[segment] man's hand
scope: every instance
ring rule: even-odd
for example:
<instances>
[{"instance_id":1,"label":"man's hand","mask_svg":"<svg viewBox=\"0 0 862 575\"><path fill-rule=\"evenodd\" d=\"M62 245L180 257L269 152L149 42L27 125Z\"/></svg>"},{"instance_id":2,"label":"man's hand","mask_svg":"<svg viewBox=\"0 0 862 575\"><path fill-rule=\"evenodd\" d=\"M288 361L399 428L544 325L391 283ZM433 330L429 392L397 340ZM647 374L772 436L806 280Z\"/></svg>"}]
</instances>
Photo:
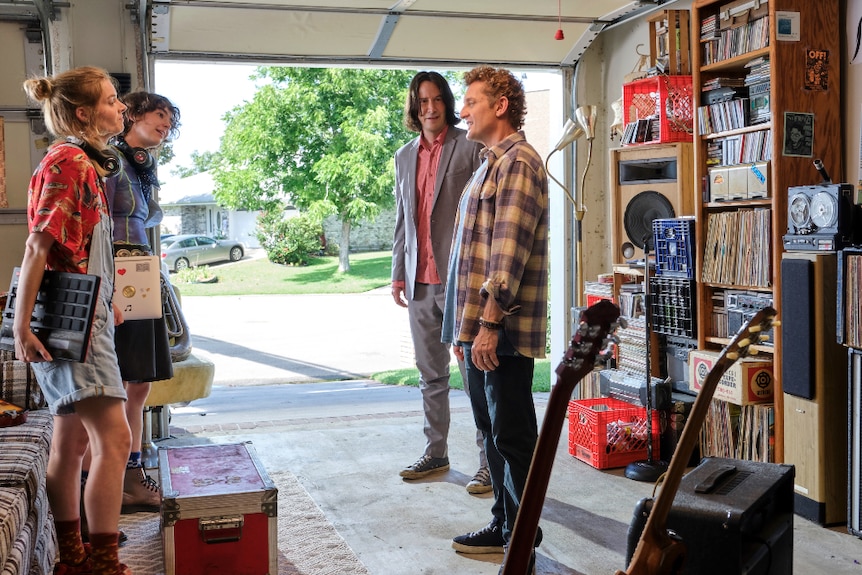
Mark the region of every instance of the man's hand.
<instances>
[{"instance_id":1,"label":"man's hand","mask_svg":"<svg viewBox=\"0 0 862 575\"><path fill-rule=\"evenodd\" d=\"M407 301L404 295L404 288L400 286L396 286L392 285L391 292L394 301L398 305L405 308L408 307Z\"/></svg>"},{"instance_id":2,"label":"man's hand","mask_svg":"<svg viewBox=\"0 0 862 575\"><path fill-rule=\"evenodd\" d=\"M496 354L499 336L498 331L484 328L480 328L478 333L473 343L471 355L473 364L482 371L492 371L499 366L499 360Z\"/></svg>"},{"instance_id":3,"label":"man's hand","mask_svg":"<svg viewBox=\"0 0 862 575\"><path fill-rule=\"evenodd\" d=\"M454 345L453 343L452 349L453 353L456 357L459 362L463 362L464 360L464 354L463 347L460 345Z\"/></svg>"}]
</instances>

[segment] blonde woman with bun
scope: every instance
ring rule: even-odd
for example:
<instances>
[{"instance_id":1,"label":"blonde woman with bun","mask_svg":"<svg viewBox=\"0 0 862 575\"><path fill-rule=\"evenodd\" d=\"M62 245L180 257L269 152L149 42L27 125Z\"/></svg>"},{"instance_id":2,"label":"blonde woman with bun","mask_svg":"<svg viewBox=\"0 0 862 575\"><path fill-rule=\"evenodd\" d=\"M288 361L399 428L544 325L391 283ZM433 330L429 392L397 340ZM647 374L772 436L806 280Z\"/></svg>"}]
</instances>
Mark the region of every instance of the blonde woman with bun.
<instances>
[{"instance_id":1,"label":"blonde woman with bun","mask_svg":"<svg viewBox=\"0 0 862 575\"><path fill-rule=\"evenodd\" d=\"M58 536L59 556L54 575L131 575L129 568L118 561L118 528L124 474L130 446L130 433L124 410L126 397L114 349L114 328L123 318L111 305L114 277L111 222L104 190L104 177L116 166L115 159L107 150L108 139L122 132L125 106L118 98L114 81L104 69L84 66L52 76L25 80L23 89L31 99L41 105L47 127L56 138L31 178L28 193L28 233L19 281L14 328L16 358L30 362L54 417L53 438L47 472L47 492ZM96 275L102 279L86 358L82 363L55 360L28 326L45 269ZM81 462L88 445L93 455L83 503L89 522L89 544L83 545L80 532Z\"/></svg>"}]
</instances>

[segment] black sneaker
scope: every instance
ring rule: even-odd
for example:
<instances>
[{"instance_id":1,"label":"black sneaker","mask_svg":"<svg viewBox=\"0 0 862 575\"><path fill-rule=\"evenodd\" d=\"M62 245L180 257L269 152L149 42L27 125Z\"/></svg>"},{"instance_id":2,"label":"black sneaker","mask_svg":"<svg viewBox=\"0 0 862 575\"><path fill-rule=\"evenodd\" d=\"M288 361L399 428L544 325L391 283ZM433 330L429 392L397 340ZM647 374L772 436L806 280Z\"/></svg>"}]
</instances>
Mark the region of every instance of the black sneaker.
<instances>
[{"instance_id":1,"label":"black sneaker","mask_svg":"<svg viewBox=\"0 0 862 575\"><path fill-rule=\"evenodd\" d=\"M400 476L406 479L417 479L428 475L434 473L446 471L450 468L448 457L436 458L428 455L424 455L418 460L398 473Z\"/></svg>"},{"instance_id":2,"label":"black sneaker","mask_svg":"<svg viewBox=\"0 0 862 575\"><path fill-rule=\"evenodd\" d=\"M459 552L469 554L478 554L499 553L503 552L505 542L503 538L501 520L495 516L485 527L477 531L463 535L456 536L453 540L452 547Z\"/></svg>"}]
</instances>

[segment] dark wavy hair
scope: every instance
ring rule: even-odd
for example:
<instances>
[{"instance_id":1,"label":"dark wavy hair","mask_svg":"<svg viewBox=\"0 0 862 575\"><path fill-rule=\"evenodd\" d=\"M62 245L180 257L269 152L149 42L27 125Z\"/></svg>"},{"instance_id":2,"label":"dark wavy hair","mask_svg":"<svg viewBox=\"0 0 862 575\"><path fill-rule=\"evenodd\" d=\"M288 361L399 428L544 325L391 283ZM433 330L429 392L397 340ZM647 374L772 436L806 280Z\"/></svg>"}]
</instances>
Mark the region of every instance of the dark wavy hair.
<instances>
[{"instance_id":1,"label":"dark wavy hair","mask_svg":"<svg viewBox=\"0 0 862 575\"><path fill-rule=\"evenodd\" d=\"M157 110L164 110L170 114L171 118L171 127L167 139L169 141L174 139L179 136L180 118L180 110L167 98L158 94L142 91L134 91L122 97L123 103L128 107L124 114L124 134L128 133L135 121L145 114Z\"/></svg>"},{"instance_id":2,"label":"dark wavy hair","mask_svg":"<svg viewBox=\"0 0 862 575\"><path fill-rule=\"evenodd\" d=\"M525 93L522 83L512 72L502 68L495 68L488 66L478 66L464 74L464 82L466 86L478 81L485 82L486 86L485 93L491 100L495 101L502 97L506 97L508 101L508 119L515 130L520 130L524 123L524 119L527 111Z\"/></svg>"},{"instance_id":3,"label":"dark wavy hair","mask_svg":"<svg viewBox=\"0 0 862 575\"><path fill-rule=\"evenodd\" d=\"M405 104L404 115L404 125L413 132L421 132L422 126L419 117L420 108L419 97L419 88L423 82L431 82L438 87L443 98L446 112L446 121L449 126L457 125L460 121L455 109L455 100L449 84L443 76L437 72L421 71L415 75L410 84L408 98Z\"/></svg>"}]
</instances>

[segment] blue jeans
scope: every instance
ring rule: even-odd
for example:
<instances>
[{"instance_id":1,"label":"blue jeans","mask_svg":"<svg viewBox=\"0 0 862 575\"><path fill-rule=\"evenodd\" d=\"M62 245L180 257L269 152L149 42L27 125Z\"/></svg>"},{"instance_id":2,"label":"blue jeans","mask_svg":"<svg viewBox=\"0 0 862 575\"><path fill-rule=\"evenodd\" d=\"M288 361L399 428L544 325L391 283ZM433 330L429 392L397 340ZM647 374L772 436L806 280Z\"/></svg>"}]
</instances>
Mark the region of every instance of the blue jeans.
<instances>
[{"instance_id":1,"label":"blue jeans","mask_svg":"<svg viewBox=\"0 0 862 575\"><path fill-rule=\"evenodd\" d=\"M531 389L534 369L534 359L522 356L516 352L501 330L497 353L500 365L494 370L489 372L480 371L472 362L472 346L468 343L462 344L473 412L477 427L484 435L485 446L495 499L492 509L493 516L501 520L503 537L508 543L513 528L538 436L537 422Z\"/></svg>"}]
</instances>

